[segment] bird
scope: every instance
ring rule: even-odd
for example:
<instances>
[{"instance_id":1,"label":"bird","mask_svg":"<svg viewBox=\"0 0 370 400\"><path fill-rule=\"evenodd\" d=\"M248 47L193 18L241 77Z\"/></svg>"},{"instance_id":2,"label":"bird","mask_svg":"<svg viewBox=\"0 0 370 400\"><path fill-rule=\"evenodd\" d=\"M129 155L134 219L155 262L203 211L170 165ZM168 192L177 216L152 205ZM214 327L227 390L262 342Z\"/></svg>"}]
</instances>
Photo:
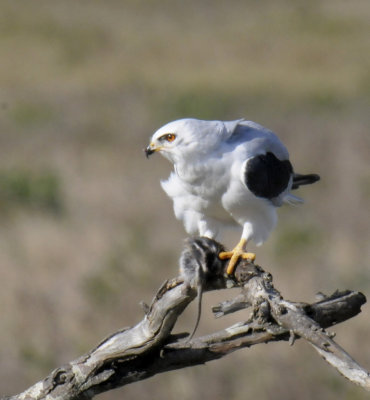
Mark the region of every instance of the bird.
<instances>
[{"instance_id":1,"label":"bird","mask_svg":"<svg viewBox=\"0 0 370 400\"><path fill-rule=\"evenodd\" d=\"M247 252L247 245L252 241L258 246L265 242L277 222L277 209L285 203L302 203L302 199L292 194L291 191L303 185L312 184L321 178L316 174L296 174L289 159L288 150L275 133L259 124L243 119L229 121L183 118L166 124L153 133L148 146L144 150L147 158L155 153L159 153L171 162L174 168L167 180L160 181L162 188L173 201L174 214L184 225L186 232L190 235L197 235L216 240L227 228L240 228L241 238L232 251L221 251L218 257L222 260L230 260L226 271L227 275L232 276L240 259L246 259L253 263L256 257L255 253Z\"/></svg>"}]
</instances>

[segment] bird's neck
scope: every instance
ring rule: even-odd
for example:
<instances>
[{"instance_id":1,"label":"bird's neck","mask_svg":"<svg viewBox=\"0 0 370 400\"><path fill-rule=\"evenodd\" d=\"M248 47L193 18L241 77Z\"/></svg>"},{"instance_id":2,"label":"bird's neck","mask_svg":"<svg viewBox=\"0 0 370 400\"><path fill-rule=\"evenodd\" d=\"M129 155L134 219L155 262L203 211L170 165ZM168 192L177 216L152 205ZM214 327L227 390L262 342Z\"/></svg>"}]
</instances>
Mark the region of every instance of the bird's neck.
<instances>
[{"instance_id":1,"label":"bird's neck","mask_svg":"<svg viewBox=\"0 0 370 400\"><path fill-rule=\"evenodd\" d=\"M206 155L202 153L197 153L196 155L192 154L186 157L182 156L181 159L174 163L174 169L177 175L184 181L190 183L194 183L200 180L204 180L204 177L214 168L215 164L212 160L212 154L208 154Z\"/></svg>"}]
</instances>

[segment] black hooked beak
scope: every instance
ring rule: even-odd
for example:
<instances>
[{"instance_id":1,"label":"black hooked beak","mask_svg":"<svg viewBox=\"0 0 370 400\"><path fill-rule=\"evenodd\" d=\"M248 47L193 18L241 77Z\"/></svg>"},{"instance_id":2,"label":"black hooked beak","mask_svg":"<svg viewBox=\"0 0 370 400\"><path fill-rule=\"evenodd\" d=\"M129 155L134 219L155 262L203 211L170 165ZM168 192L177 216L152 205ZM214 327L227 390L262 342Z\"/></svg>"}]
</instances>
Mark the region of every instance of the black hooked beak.
<instances>
[{"instance_id":1,"label":"black hooked beak","mask_svg":"<svg viewBox=\"0 0 370 400\"><path fill-rule=\"evenodd\" d=\"M147 146L144 150L146 157L147 158L155 152L155 150L154 150L149 146Z\"/></svg>"}]
</instances>

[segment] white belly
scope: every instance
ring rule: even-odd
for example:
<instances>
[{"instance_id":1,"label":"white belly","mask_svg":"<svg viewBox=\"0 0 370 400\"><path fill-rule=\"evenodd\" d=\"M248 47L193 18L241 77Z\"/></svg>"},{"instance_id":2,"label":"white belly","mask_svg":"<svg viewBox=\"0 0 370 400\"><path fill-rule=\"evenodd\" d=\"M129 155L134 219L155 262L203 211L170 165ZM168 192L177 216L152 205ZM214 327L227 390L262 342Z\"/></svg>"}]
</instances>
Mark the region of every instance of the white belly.
<instances>
[{"instance_id":1,"label":"white belly","mask_svg":"<svg viewBox=\"0 0 370 400\"><path fill-rule=\"evenodd\" d=\"M222 161L211 165L212 171L203 169L199 171L186 169L186 176L179 169L172 173L167 181L162 182L162 187L174 203L174 209L176 217L183 221L186 231L190 234L200 234L199 226L207 225L209 231L214 232L213 238L222 229L239 225L244 228L247 223L250 227L250 239L259 244L266 240L270 232L276 223L276 211L272 203L265 199L259 198L249 191L239 178L235 176L240 167L234 164L232 170L224 166Z\"/></svg>"}]
</instances>

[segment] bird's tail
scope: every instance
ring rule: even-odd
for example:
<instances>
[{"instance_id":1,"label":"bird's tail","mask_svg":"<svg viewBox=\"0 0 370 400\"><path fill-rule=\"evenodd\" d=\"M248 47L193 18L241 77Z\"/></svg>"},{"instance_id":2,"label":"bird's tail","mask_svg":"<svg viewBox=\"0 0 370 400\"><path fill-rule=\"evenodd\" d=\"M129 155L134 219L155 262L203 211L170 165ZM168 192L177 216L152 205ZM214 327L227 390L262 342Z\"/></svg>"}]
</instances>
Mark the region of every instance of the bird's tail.
<instances>
[{"instance_id":1,"label":"bird's tail","mask_svg":"<svg viewBox=\"0 0 370 400\"><path fill-rule=\"evenodd\" d=\"M296 174L296 172L293 176L293 180L292 189L298 189L300 186L305 185L312 184L320 180L320 176L316 174Z\"/></svg>"},{"instance_id":2,"label":"bird's tail","mask_svg":"<svg viewBox=\"0 0 370 400\"><path fill-rule=\"evenodd\" d=\"M320 176L316 174L298 174L294 173L293 178L292 188L290 189L298 189L300 186L305 185L312 184L320 180ZM298 205L296 204L305 203L303 199L290 193L288 193L283 197L283 202L286 203L293 205Z\"/></svg>"},{"instance_id":3,"label":"bird's tail","mask_svg":"<svg viewBox=\"0 0 370 400\"><path fill-rule=\"evenodd\" d=\"M286 203L290 205L298 205L304 203L304 200L301 198L297 196L290 194L292 193L288 193L284 196L283 201L283 203Z\"/></svg>"}]
</instances>

